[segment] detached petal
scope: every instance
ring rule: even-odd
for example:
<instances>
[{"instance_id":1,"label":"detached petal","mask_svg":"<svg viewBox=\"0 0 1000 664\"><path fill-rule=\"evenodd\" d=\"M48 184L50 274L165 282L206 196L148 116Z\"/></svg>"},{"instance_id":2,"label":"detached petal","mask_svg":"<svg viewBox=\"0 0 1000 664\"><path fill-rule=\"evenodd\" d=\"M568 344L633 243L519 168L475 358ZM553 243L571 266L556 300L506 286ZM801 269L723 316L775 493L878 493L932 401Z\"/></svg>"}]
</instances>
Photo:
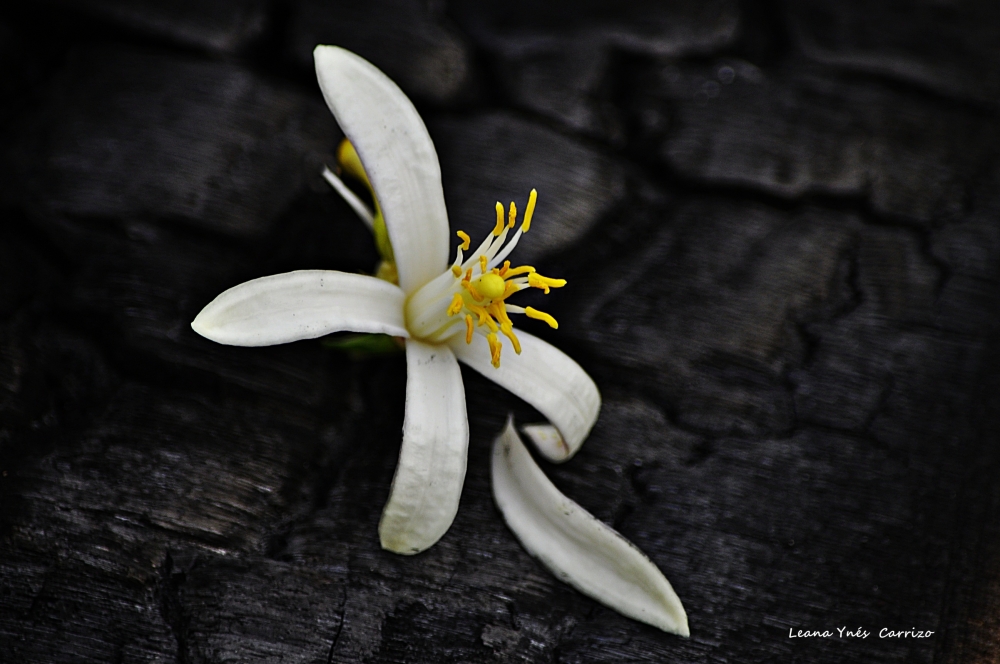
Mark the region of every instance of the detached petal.
<instances>
[{"instance_id":1,"label":"detached petal","mask_svg":"<svg viewBox=\"0 0 1000 664\"><path fill-rule=\"evenodd\" d=\"M337 121L359 154L381 207L395 255L400 286L410 294L446 269L449 250L449 229L437 154L424 124L410 101L394 82L373 65L350 51L334 46L316 46L314 57L318 80L325 99Z\"/></svg>"},{"instance_id":2,"label":"detached petal","mask_svg":"<svg viewBox=\"0 0 1000 664\"><path fill-rule=\"evenodd\" d=\"M598 416L601 400L597 387L587 373L573 360L552 345L519 329L517 333L522 349L521 355L516 355L509 346L505 345L499 368L493 368L488 343L481 334L473 334L472 344L466 344L464 336L455 337L450 344L458 359L486 377L504 387L536 408L557 428L558 432L548 431L549 435L531 435L542 454L552 461L565 461L574 455L589 433Z\"/></svg>"},{"instance_id":3,"label":"detached petal","mask_svg":"<svg viewBox=\"0 0 1000 664\"><path fill-rule=\"evenodd\" d=\"M377 278L335 271L304 270L260 278L236 286L222 293L204 308L192 323L192 327L198 334L221 344L243 346L266 346L313 338L339 331L383 333L395 336L409 337L403 317L404 293L399 287Z\"/></svg>"},{"instance_id":4,"label":"detached petal","mask_svg":"<svg viewBox=\"0 0 1000 664\"><path fill-rule=\"evenodd\" d=\"M529 454L510 420L494 444L492 460L492 481L494 498L506 522L527 551L563 581L596 600L626 616L681 636L690 636L686 613L673 588L657 567L635 546L564 495L551 483Z\"/></svg>"},{"instance_id":5,"label":"detached petal","mask_svg":"<svg viewBox=\"0 0 1000 664\"><path fill-rule=\"evenodd\" d=\"M436 543L449 528L456 515L466 472L469 433L464 388L458 363L448 346L431 345L410 338L406 344L407 366L406 407L401 451L388 502L385 506L379 526L382 548L405 555L419 553Z\"/></svg>"}]
</instances>

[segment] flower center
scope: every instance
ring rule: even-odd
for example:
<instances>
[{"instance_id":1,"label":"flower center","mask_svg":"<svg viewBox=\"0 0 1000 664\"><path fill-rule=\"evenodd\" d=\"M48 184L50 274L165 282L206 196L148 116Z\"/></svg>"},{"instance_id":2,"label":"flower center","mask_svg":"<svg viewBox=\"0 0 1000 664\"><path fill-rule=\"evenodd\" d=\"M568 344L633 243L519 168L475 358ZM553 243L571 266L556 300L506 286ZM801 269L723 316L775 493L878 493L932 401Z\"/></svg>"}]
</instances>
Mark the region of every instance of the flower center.
<instances>
[{"instance_id":1,"label":"flower center","mask_svg":"<svg viewBox=\"0 0 1000 664\"><path fill-rule=\"evenodd\" d=\"M507 257L530 227L538 193L533 189L530 194L523 222L510 241L506 242L509 232L516 225L517 209L512 201L506 215L502 203L496 203L496 226L479 248L463 261L463 251L469 250L471 237L462 231L456 232L460 240L455 261L450 269L424 286L408 298L405 311L408 330L416 338L435 343L443 342L465 331L465 341L470 344L476 332L487 337L493 366L499 368L502 345L499 334L506 337L517 355L522 351L508 314L522 314L545 322L555 329L559 325L551 315L533 308L507 304L506 299L523 288L539 288L548 294L550 289L565 286L566 280L543 277L531 266L512 267Z\"/></svg>"}]
</instances>

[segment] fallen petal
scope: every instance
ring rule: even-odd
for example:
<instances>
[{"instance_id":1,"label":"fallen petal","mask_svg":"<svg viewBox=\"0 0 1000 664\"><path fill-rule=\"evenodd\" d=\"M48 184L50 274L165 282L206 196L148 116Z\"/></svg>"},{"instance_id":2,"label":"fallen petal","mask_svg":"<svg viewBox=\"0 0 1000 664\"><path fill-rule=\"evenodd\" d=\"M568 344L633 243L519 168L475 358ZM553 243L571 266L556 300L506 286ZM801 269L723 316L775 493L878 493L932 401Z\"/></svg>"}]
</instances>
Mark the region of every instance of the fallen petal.
<instances>
[{"instance_id":1,"label":"fallen petal","mask_svg":"<svg viewBox=\"0 0 1000 664\"><path fill-rule=\"evenodd\" d=\"M690 634L685 610L666 578L645 554L618 533L598 520L560 492L542 472L521 441L510 419L494 445L492 460L492 481L494 498L506 522L527 551L563 581L587 595L624 615L666 631L686 637Z\"/></svg>"},{"instance_id":2,"label":"fallen petal","mask_svg":"<svg viewBox=\"0 0 1000 664\"><path fill-rule=\"evenodd\" d=\"M406 344L407 366L406 407L400 456L390 492L379 526L381 545L387 550L406 555L419 553L436 543L449 528L456 515L466 472L469 433L464 388L458 363L448 346L431 345L410 338Z\"/></svg>"},{"instance_id":3,"label":"fallen petal","mask_svg":"<svg viewBox=\"0 0 1000 664\"><path fill-rule=\"evenodd\" d=\"M599 391L591 378L576 362L554 346L526 332L517 330L522 349L521 355L515 354L510 347L505 345L499 368L491 366L488 342L481 334L473 334L472 344L466 344L464 336L455 337L450 344L458 359L483 375L532 405L554 425L562 435L543 439L539 451L550 460L560 462L572 457L586 438L597 418L601 402Z\"/></svg>"},{"instance_id":4,"label":"fallen petal","mask_svg":"<svg viewBox=\"0 0 1000 664\"><path fill-rule=\"evenodd\" d=\"M398 287L382 280L372 277L335 271L303 270L260 278L233 287L219 295L201 311L192 323L192 327L198 334L221 344L241 346L266 346L319 337L337 331L380 333L396 336L409 337L403 317L404 292Z\"/></svg>"},{"instance_id":5,"label":"fallen petal","mask_svg":"<svg viewBox=\"0 0 1000 664\"><path fill-rule=\"evenodd\" d=\"M521 427L522 433L526 435L543 455L550 459L563 459L559 455L569 448L559 431L555 426L544 424L530 424Z\"/></svg>"}]
</instances>

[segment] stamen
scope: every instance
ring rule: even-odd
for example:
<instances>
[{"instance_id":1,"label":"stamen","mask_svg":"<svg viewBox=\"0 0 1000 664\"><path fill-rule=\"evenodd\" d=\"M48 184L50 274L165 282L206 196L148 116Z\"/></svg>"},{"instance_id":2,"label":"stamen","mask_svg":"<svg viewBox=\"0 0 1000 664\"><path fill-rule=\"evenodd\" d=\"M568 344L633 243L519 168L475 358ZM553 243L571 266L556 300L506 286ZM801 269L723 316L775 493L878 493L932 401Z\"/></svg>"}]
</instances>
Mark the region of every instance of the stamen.
<instances>
[{"instance_id":1,"label":"stamen","mask_svg":"<svg viewBox=\"0 0 1000 664\"><path fill-rule=\"evenodd\" d=\"M545 321L552 329L558 329L558 323L554 317L547 313L537 310L529 306L525 308L524 313L530 318Z\"/></svg>"},{"instance_id":2,"label":"stamen","mask_svg":"<svg viewBox=\"0 0 1000 664\"><path fill-rule=\"evenodd\" d=\"M486 322L489 318L489 314L485 308L480 305L474 304L466 304L467 307L470 311L478 316L477 325L481 326L486 324Z\"/></svg>"},{"instance_id":3,"label":"stamen","mask_svg":"<svg viewBox=\"0 0 1000 664\"><path fill-rule=\"evenodd\" d=\"M499 236L505 226L504 221L504 212L503 205L498 201L496 204L496 225L493 231L493 236Z\"/></svg>"},{"instance_id":4,"label":"stamen","mask_svg":"<svg viewBox=\"0 0 1000 664\"><path fill-rule=\"evenodd\" d=\"M537 190L533 188L530 192L524 219L520 230L525 233L529 231L531 222L537 199Z\"/></svg>"},{"instance_id":5,"label":"stamen","mask_svg":"<svg viewBox=\"0 0 1000 664\"><path fill-rule=\"evenodd\" d=\"M464 306L464 299L461 294L456 292L453 297L453 299L447 311L448 316L452 316L460 312Z\"/></svg>"},{"instance_id":6,"label":"stamen","mask_svg":"<svg viewBox=\"0 0 1000 664\"><path fill-rule=\"evenodd\" d=\"M501 301L495 301L488 307L488 311L501 323L501 328L505 325L513 326L513 324L507 315L507 314Z\"/></svg>"},{"instance_id":7,"label":"stamen","mask_svg":"<svg viewBox=\"0 0 1000 664\"><path fill-rule=\"evenodd\" d=\"M492 332L487 335L487 341L488 341L491 354L491 359L492 365L496 368L498 368L500 364L500 356L502 348L495 332Z\"/></svg>"},{"instance_id":8,"label":"stamen","mask_svg":"<svg viewBox=\"0 0 1000 664\"><path fill-rule=\"evenodd\" d=\"M510 268L510 260L506 260L500 269L498 273L501 277L506 277L507 273Z\"/></svg>"},{"instance_id":9,"label":"stamen","mask_svg":"<svg viewBox=\"0 0 1000 664\"><path fill-rule=\"evenodd\" d=\"M509 304L505 303L504 306L505 311L508 313L525 314L525 309L517 305Z\"/></svg>"},{"instance_id":10,"label":"stamen","mask_svg":"<svg viewBox=\"0 0 1000 664\"><path fill-rule=\"evenodd\" d=\"M451 269L451 270L453 274L456 278L460 277L462 275L462 271L460 266L458 265L453 265Z\"/></svg>"},{"instance_id":11,"label":"stamen","mask_svg":"<svg viewBox=\"0 0 1000 664\"><path fill-rule=\"evenodd\" d=\"M463 282L468 282L471 280L472 268L469 268L466 272L465 276L463 278Z\"/></svg>"},{"instance_id":12,"label":"stamen","mask_svg":"<svg viewBox=\"0 0 1000 664\"><path fill-rule=\"evenodd\" d=\"M509 209L509 215L508 228L512 228L516 221L516 205L514 201L511 201Z\"/></svg>"},{"instance_id":13,"label":"stamen","mask_svg":"<svg viewBox=\"0 0 1000 664\"><path fill-rule=\"evenodd\" d=\"M518 338L513 332L512 325L508 323L509 324L501 325L500 330L511 342L516 354L521 355L521 346Z\"/></svg>"},{"instance_id":14,"label":"stamen","mask_svg":"<svg viewBox=\"0 0 1000 664\"><path fill-rule=\"evenodd\" d=\"M471 344L473 334L474 330L473 321L471 314L466 314L465 318L466 330L466 335L465 339L467 344Z\"/></svg>"},{"instance_id":15,"label":"stamen","mask_svg":"<svg viewBox=\"0 0 1000 664\"><path fill-rule=\"evenodd\" d=\"M469 291L475 301L482 302L484 298L482 296L471 282L463 279L461 283L462 287Z\"/></svg>"},{"instance_id":16,"label":"stamen","mask_svg":"<svg viewBox=\"0 0 1000 664\"><path fill-rule=\"evenodd\" d=\"M510 278L522 274L528 274L536 272L535 268L531 266L523 265L525 266L519 266L515 268L510 269L504 276L509 279Z\"/></svg>"},{"instance_id":17,"label":"stamen","mask_svg":"<svg viewBox=\"0 0 1000 664\"><path fill-rule=\"evenodd\" d=\"M566 280L562 279L552 279L533 272L528 275L528 285L532 287L538 288L543 290L545 294L549 294L549 288L560 288L566 285Z\"/></svg>"},{"instance_id":18,"label":"stamen","mask_svg":"<svg viewBox=\"0 0 1000 664\"><path fill-rule=\"evenodd\" d=\"M481 255L479 259L480 269L482 274L485 274L487 271L487 258L485 255Z\"/></svg>"},{"instance_id":19,"label":"stamen","mask_svg":"<svg viewBox=\"0 0 1000 664\"><path fill-rule=\"evenodd\" d=\"M462 241L460 248L463 250L468 250L470 246L471 239L469 235L462 230L458 230L457 235Z\"/></svg>"}]
</instances>

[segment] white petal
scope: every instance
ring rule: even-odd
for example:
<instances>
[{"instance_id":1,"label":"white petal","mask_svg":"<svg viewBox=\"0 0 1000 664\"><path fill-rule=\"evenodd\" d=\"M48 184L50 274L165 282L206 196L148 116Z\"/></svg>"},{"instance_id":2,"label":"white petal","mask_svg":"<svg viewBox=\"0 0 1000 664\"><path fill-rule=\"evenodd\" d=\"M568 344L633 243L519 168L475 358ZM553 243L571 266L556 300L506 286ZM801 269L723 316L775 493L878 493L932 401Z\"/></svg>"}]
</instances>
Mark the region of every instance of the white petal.
<instances>
[{"instance_id":1,"label":"white petal","mask_svg":"<svg viewBox=\"0 0 1000 664\"><path fill-rule=\"evenodd\" d=\"M510 419L494 445L492 460L492 481L494 498L506 522L527 551L563 581L587 595L626 616L681 636L689 636L687 617L681 602L663 574L637 547L561 493L544 474L526 450Z\"/></svg>"},{"instance_id":2,"label":"white petal","mask_svg":"<svg viewBox=\"0 0 1000 664\"><path fill-rule=\"evenodd\" d=\"M374 226L374 214L370 208L352 191L348 188L340 178L327 167L324 166L322 176L349 205L368 228L372 230Z\"/></svg>"},{"instance_id":3,"label":"white petal","mask_svg":"<svg viewBox=\"0 0 1000 664\"><path fill-rule=\"evenodd\" d=\"M520 355L515 354L509 343L504 343L499 369L492 366L487 340L481 335L474 333L472 343L467 345L463 334L453 338L449 343L458 359L493 381L504 387L536 408L558 429L562 436L532 437L542 454L552 461L565 461L574 455L589 433L598 416L601 400L596 385L586 372L573 360L552 345L523 331L515 330L523 349Z\"/></svg>"},{"instance_id":4,"label":"white petal","mask_svg":"<svg viewBox=\"0 0 1000 664\"><path fill-rule=\"evenodd\" d=\"M327 103L340 126L357 151L377 197L384 217L396 260L400 285L407 293L411 293L446 269L449 251L449 229L437 154L424 124L413 105L396 84L370 63L351 52L335 46L316 46L314 56L319 84Z\"/></svg>"},{"instance_id":5,"label":"white petal","mask_svg":"<svg viewBox=\"0 0 1000 664\"><path fill-rule=\"evenodd\" d=\"M469 433L464 388L458 363L448 346L432 345L411 339L406 343L407 369L406 407L400 456L389 497L378 526L382 547L397 553L409 555L421 552L436 543L449 528L456 515L466 472Z\"/></svg>"},{"instance_id":6,"label":"white petal","mask_svg":"<svg viewBox=\"0 0 1000 664\"><path fill-rule=\"evenodd\" d=\"M304 270L255 279L231 288L217 297L203 309L192 323L192 328L202 336L222 344L242 346L266 346L313 338L339 331L381 333L404 337L408 336L403 316L404 293L399 287L374 277L336 271Z\"/></svg>"}]
</instances>

